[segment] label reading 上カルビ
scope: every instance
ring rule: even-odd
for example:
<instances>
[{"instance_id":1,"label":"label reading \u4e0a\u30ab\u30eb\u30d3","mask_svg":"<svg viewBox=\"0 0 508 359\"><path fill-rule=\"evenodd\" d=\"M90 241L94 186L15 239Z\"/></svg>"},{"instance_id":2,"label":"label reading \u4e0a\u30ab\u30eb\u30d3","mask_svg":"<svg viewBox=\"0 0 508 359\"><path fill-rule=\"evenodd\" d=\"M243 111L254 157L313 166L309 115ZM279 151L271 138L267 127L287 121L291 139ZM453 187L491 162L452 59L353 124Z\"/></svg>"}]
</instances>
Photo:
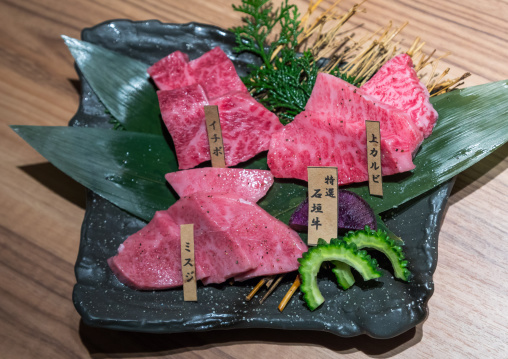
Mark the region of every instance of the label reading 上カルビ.
<instances>
[{"instance_id":1,"label":"label reading \u4e0a\u30ab\u30eb\u30d3","mask_svg":"<svg viewBox=\"0 0 508 359\"><path fill-rule=\"evenodd\" d=\"M381 152L380 145L381 141L380 134L380 123L377 121L366 121L367 154L367 159L369 183L369 191L371 195L379 196L383 196L382 180L381 157Z\"/></svg>"}]
</instances>

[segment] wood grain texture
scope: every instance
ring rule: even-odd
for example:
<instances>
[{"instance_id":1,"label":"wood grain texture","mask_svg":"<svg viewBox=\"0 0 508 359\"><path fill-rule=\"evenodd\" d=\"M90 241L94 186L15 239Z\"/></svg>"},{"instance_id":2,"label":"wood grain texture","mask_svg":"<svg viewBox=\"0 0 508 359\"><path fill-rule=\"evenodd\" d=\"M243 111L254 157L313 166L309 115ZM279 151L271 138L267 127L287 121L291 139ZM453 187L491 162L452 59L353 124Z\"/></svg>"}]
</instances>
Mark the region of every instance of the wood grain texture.
<instances>
[{"instance_id":1,"label":"wood grain texture","mask_svg":"<svg viewBox=\"0 0 508 359\"><path fill-rule=\"evenodd\" d=\"M231 11L230 0L203 1L153 0L140 1L54 0L0 0L0 9L0 229L0 358L124 358L157 357L192 358L307 357L334 358L344 355L354 358L374 357L421 358L508 358L508 308L507 221L508 145L458 176L439 239L439 260L435 278L435 292L430 301L430 315L424 324L391 340L376 340L363 336L346 339L324 333L251 330L159 335L118 332L84 326L71 301L72 289L75 282L73 267L77 254L81 224L84 213L84 189L49 164L8 128L7 124L65 125L78 108L79 87L72 59L60 37L61 33L79 39L81 29L109 19L126 18L135 20L158 19L164 22L183 23L193 21L228 27L240 24L240 15ZM449 50L454 54L442 62L442 67L450 66L455 77L468 70L474 75L465 81L469 86L508 78L508 2L498 0L400 1L372 0L364 4L368 11L357 15L348 25L358 32L377 29L391 19L397 24L410 20L402 36L405 46L419 35L427 42L427 51L436 48L439 55ZM340 7L346 9L355 2L344 0ZM303 12L306 8L306 1L295 1Z\"/></svg>"}]
</instances>

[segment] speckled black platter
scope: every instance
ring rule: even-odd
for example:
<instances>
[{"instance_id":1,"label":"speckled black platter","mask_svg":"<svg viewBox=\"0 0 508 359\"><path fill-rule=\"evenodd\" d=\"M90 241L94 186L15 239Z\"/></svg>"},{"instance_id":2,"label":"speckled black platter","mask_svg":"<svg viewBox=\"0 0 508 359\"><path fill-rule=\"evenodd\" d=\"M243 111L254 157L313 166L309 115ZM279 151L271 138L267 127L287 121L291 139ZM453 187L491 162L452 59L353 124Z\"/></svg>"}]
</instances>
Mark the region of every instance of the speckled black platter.
<instances>
[{"instance_id":1,"label":"speckled black platter","mask_svg":"<svg viewBox=\"0 0 508 359\"><path fill-rule=\"evenodd\" d=\"M378 338L388 338L401 334L424 320L427 315L427 303L433 292L432 276L437 262L437 242L441 219L452 184L449 182L396 211L387 221L388 226L405 240L405 251L414 277L409 284L394 279L389 264L378 258L385 274L380 279L367 282L357 279L357 284L347 291L340 290L333 279L324 274L318 282L326 301L320 308L313 312L308 311L299 293L293 298L282 314L276 308L294 278L294 274L288 275L273 295L261 306L257 299L250 302L243 300L257 281L204 287L198 286L198 302L183 302L182 290L152 291L136 291L125 286L118 281L107 265L107 258L114 255L120 243L143 226L143 222L121 210L92 192L88 193L86 214L84 219L79 253L75 269L77 281L73 295L74 304L87 325L133 331L166 333L218 329L251 328L301 329L327 331L344 337L366 334ZM240 75L246 74L247 64L257 61L249 54L236 55L232 50L235 38L228 32L216 27L194 23L181 25L163 24L157 21L135 22L119 20L104 23L83 31L82 39L151 64L174 50L185 51L192 59L219 45L233 61ZM81 74L82 94L80 108L70 123L74 126L109 127L109 116Z\"/></svg>"}]
</instances>

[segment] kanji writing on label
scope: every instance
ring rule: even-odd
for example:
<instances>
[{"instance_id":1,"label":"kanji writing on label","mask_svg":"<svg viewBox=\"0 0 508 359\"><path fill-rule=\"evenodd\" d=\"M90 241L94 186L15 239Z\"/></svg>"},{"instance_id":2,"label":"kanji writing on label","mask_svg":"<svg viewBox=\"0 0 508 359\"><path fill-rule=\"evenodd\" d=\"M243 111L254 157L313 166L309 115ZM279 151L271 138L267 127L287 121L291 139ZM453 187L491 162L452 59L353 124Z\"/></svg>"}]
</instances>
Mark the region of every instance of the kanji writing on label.
<instances>
[{"instance_id":1,"label":"kanji writing on label","mask_svg":"<svg viewBox=\"0 0 508 359\"><path fill-rule=\"evenodd\" d=\"M370 155L373 157L377 157L378 153L378 151L374 148L372 148L370 152Z\"/></svg>"},{"instance_id":2,"label":"kanji writing on label","mask_svg":"<svg viewBox=\"0 0 508 359\"><path fill-rule=\"evenodd\" d=\"M215 125L216 125L216 121L214 121L208 126L213 127L211 128L215 131L216 130Z\"/></svg>"},{"instance_id":3,"label":"kanji writing on label","mask_svg":"<svg viewBox=\"0 0 508 359\"><path fill-rule=\"evenodd\" d=\"M333 187L335 180L335 178L334 177L329 175L325 177L325 184L332 185Z\"/></svg>"},{"instance_id":4,"label":"kanji writing on label","mask_svg":"<svg viewBox=\"0 0 508 359\"><path fill-rule=\"evenodd\" d=\"M319 213L323 213L322 209L322 205L320 204L314 204L316 203L312 204L311 212Z\"/></svg>"},{"instance_id":5,"label":"kanji writing on label","mask_svg":"<svg viewBox=\"0 0 508 359\"><path fill-rule=\"evenodd\" d=\"M184 268L186 266L191 266L191 267L193 266L192 261L192 259L190 258L185 258L184 261L184 265L183 263Z\"/></svg>"},{"instance_id":6,"label":"kanji writing on label","mask_svg":"<svg viewBox=\"0 0 508 359\"><path fill-rule=\"evenodd\" d=\"M185 251L187 252L191 252L190 248L190 244L189 242L185 242Z\"/></svg>"},{"instance_id":7,"label":"kanji writing on label","mask_svg":"<svg viewBox=\"0 0 508 359\"><path fill-rule=\"evenodd\" d=\"M376 183L380 183L379 182L380 175L372 175L372 181Z\"/></svg>"},{"instance_id":8,"label":"kanji writing on label","mask_svg":"<svg viewBox=\"0 0 508 359\"><path fill-rule=\"evenodd\" d=\"M379 170L380 168L377 163L378 162L372 162L370 168L375 170Z\"/></svg>"},{"instance_id":9,"label":"kanji writing on label","mask_svg":"<svg viewBox=\"0 0 508 359\"><path fill-rule=\"evenodd\" d=\"M333 198L336 198L335 193L335 189L333 188L326 188L326 191L325 196Z\"/></svg>"},{"instance_id":10,"label":"kanji writing on label","mask_svg":"<svg viewBox=\"0 0 508 359\"><path fill-rule=\"evenodd\" d=\"M212 136L209 138L215 142L213 143L218 143L216 142L222 138L220 137L215 133L214 132L213 136Z\"/></svg>"},{"instance_id":11,"label":"kanji writing on label","mask_svg":"<svg viewBox=\"0 0 508 359\"><path fill-rule=\"evenodd\" d=\"M321 189L314 189L314 194L310 197L313 198L322 198L322 194L320 193Z\"/></svg>"},{"instance_id":12,"label":"kanji writing on label","mask_svg":"<svg viewBox=\"0 0 508 359\"><path fill-rule=\"evenodd\" d=\"M318 230L320 225L321 226L322 226L322 222L321 224L319 217L316 217L312 219L311 225L316 227L316 230Z\"/></svg>"},{"instance_id":13,"label":"kanji writing on label","mask_svg":"<svg viewBox=\"0 0 508 359\"><path fill-rule=\"evenodd\" d=\"M316 245L320 237L328 242L333 238L337 238L338 196L338 176L337 167L308 167L308 245Z\"/></svg>"},{"instance_id":14,"label":"kanji writing on label","mask_svg":"<svg viewBox=\"0 0 508 359\"><path fill-rule=\"evenodd\" d=\"M373 143L379 143L376 136L374 135L376 134L370 134L372 135L372 139L368 142Z\"/></svg>"}]
</instances>

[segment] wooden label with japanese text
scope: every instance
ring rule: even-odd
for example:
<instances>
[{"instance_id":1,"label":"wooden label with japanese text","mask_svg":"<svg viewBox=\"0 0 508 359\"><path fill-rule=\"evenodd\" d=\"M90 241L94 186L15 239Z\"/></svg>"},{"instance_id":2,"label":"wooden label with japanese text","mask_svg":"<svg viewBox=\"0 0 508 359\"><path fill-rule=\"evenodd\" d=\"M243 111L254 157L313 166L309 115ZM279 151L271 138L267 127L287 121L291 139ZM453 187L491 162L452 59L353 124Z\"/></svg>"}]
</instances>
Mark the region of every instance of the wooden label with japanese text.
<instances>
[{"instance_id":1,"label":"wooden label with japanese text","mask_svg":"<svg viewBox=\"0 0 508 359\"><path fill-rule=\"evenodd\" d=\"M337 238L338 218L338 186L337 182L338 172L337 167L308 167L308 198L309 202L308 219L308 245L317 245L319 237L328 242L333 238Z\"/></svg>"},{"instance_id":2,"label":"wooden label with japanese text","mask_svg":"<svg viewBox=\"0 0 508 359\"><path fill-rule=\"evenodd\" d=\"M181 260L183 283L183 287L184 301L197 301L196 272L194 252L194 224L185 224L180 226L181 252Z\"/></svg>"},{"instance_id":3,"label":"wooden label with japanese text","mask_svg":"<svg viewBox=\"0 0 508 359\"><path fill-rule=\"evenodd\" d=\"M220 120L217 106L204 106L205 115L206 121L206 125L210 150L210 154L212 165L212 167L226 168L225 161L223 142L222 133L220 124Z\"/></svg>"},{"instance_id":4,"label":"wooden label with japanese text","mask_svg":"<svg viewBox=\"0 0 508 359\"><path fill-rule=\"evenodd\" d=\"M366 121L366 130L368 162L369 191L371 195L379 196L383 196L381 164L380 135L380 123L377 121Z\"/></svg>"}]
</instances>

